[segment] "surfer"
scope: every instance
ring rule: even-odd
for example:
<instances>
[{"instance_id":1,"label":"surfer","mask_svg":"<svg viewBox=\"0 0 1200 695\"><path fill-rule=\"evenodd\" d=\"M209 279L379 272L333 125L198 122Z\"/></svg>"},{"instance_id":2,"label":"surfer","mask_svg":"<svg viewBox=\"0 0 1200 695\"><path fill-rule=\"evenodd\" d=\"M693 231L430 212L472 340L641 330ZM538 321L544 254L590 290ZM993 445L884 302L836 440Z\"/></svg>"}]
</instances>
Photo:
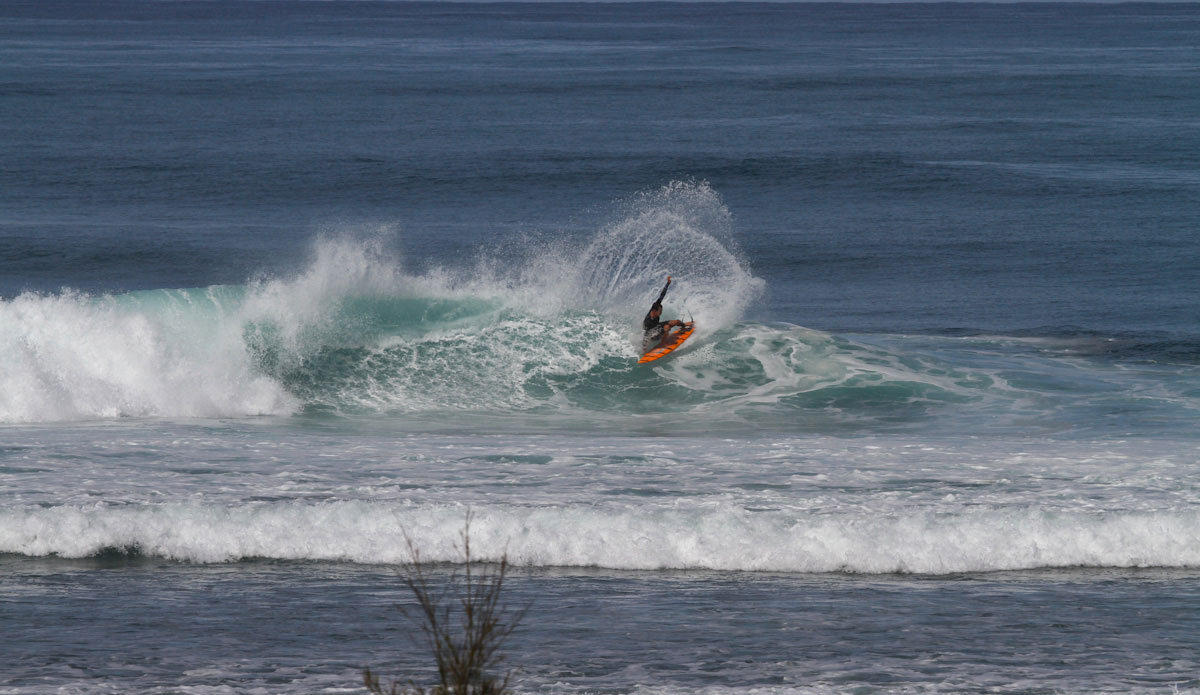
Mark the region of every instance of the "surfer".
<instances>
[{"instance_id":1,"label":"surfer","mask_svg":"<svg viewBox=\"0 0 1200 695\"><path fill-rule=\"evenodd\" d=\"M672 320L663 322L659 320L662 312L662 301L671 283L671 276L667 276L667 281L659 296L655 301L643 321L644 336L642 344L643 352L649 351L657 340L659 346L664 345L671 336L671 329L677 327L683 327L684 323L678 320Z\"/></svg>"}]
</instances>

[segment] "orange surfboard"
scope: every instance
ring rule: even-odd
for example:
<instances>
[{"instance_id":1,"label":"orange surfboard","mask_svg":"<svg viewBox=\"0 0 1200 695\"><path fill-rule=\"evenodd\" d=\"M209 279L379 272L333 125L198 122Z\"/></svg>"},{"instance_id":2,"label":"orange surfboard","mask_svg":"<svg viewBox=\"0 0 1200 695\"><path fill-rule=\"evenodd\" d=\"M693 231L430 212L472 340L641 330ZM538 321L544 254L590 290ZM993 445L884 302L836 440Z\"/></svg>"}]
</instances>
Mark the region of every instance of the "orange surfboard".
<instances>
[{"instance_id":1,"label":"orange surfboard","mask_svg":"<svg viewBox=\"0 0 1200 695\"><path fill-rule=\"evenodd\" d=\"M637 363L641 364L647 363L661 358L672 352L682 345L691 335L695 329L694 321L683 324L683 329L672 334L668 342L646 352L642 356Z\"/></svg>"}]
</instances>

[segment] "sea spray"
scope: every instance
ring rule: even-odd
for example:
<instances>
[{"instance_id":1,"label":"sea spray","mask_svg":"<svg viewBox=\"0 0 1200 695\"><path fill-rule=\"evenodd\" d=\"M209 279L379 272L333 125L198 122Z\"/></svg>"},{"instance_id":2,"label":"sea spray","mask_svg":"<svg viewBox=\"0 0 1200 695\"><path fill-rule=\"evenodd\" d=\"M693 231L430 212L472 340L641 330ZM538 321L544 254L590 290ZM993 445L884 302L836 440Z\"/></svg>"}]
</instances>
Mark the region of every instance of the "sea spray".
<instances>
[{"instance_id":1,"label":"sea spray","mask_svg":"<svg viewBox=\"0 0 1200 695\"><path fill-rule=\"evenodd\" d=\"M456 290L543 319L581 311L598 313L633 332L669 274L676 279L666 301L667 312L684 317L688 311L702 326L702 332L711 333L732 326L765 288L765 282L754 275L732 232L732 217L717 193L705 183L676 182L613 204L610 211L600 216L594 232L582 237L532 234L515 236L481 248L475 262L457 270L439 268L444 291Z\"/></svg>"},{"instance_id":2,"label":"sea spray","mask_svg":"<svg viewBox=\"0 0 1200 695\"><path fill-rule=\"evenodd\" d=\"M706 184L676 182L652 193L640 195L624 204L625 216L602 229L580 253L577 268L581 293L589 302L621 316L643 313L669 274L676 278L663 308L679 318L696 318L698 337L731 327L764 289L764 282L752 274L731 235L732 218L716 193Z\"/></svg>"}]
</instances>

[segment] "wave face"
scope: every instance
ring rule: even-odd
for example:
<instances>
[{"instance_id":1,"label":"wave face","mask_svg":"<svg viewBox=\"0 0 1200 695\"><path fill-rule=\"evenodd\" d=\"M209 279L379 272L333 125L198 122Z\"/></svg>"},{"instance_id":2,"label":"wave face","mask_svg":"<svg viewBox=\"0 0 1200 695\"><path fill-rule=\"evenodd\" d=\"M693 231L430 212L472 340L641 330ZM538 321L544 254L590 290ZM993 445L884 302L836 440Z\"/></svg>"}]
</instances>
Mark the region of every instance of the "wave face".
<instances>
[{"instance_id":1,"label":"wave face","mask_svg":"<svg viewBox=\"0 0 1200 695\"><path fill-rule=\"evenodd\" d=\"M153 291L97 297L67 291L54 295L26 294L0 303L0 351L7 356L0 367L0 422L48 422L120 417L208 417L295 413L306 408L340 412L390 412L527 409L552 403L577 380L600 382L601 400L637 382L625 363L634 355L636 323L667 274L678 274L667 305L694 314L708 336L729 329L764 285L718 237L728 230L728 213L708 186L677 184L629 203L626 215L582 243L503 249L514 261L501 266L490 253L469 267L406 273L402 260L384 250L383 239L327 239L317 243L309 267L295 277L257 280L245 286Z\"/></svg>"},{"instance_id":2,"label":"wave face","mask_svg":"<svg viewBox=\"0 0 1200 695\"><path fill-rule=\"evenodd\" d=\"M742 315L763 295L764 283L754 276L729 237L730 215L714 192L704 184L676 184L626 202L614 221L583 240L525 240L491 249L463 267L409 271L381 238L331 238L317 242L307 268L293 277L260 279L243 286L149 291L113 296L25 294L0 303L0 423L30 423L136 417L202 418L297 414L443 418L446 414L506 417L525 414L567 427L626 426L630 415L681 418L692 427L756 425L814 432L943 424L984 428L1036 425L1053 429L1095 428L1097 411L1121 410L1131 427L1184 423L1197 414L1197 378L1190 367L1121 364L1124 355L1085 354L1099 339L864 336L837 337L791 325L745 322ZM695 319L699 327L688 345L673 357L648 367L636 365L642 316L668 273L676 278L667 296L665 315Z\"/></svg>"}]
</instances>

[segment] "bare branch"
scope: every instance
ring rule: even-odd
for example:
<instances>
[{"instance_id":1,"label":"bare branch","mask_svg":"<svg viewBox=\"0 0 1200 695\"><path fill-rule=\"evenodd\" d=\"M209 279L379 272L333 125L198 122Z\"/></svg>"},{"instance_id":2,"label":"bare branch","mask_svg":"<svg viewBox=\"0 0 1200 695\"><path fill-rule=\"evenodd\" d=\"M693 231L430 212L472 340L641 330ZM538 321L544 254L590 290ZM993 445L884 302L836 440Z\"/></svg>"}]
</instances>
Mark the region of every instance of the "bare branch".
<instances>
[{"instance_id":1,"label":"bare branch","mask_svg":"<svg viewBox=\"0 0 1200 695\"><path fill-rule=\"evenodd\" d=\"M416 607L396 606L418 628L422 638L413 638L431 651L437 670L439 683L429 691L412 681L403 688L394 680L386 690L377 675L367 668L363 672L364 685L372 695L467 695L505 695L512 674L511 670L497 676L497 672L504 659L500 649L527 613L528 607L515 611L508 610L501 601L504 582L510 567L506 552L497 565L481 565L471 556L470 529L473 514L468 510L457 548L462 552L464 560L461 574L455 569L437 592L432 589L417 547L412 538L404 531L410 559L397 572L416 600Z\"/></svg>"}]
</instances>

